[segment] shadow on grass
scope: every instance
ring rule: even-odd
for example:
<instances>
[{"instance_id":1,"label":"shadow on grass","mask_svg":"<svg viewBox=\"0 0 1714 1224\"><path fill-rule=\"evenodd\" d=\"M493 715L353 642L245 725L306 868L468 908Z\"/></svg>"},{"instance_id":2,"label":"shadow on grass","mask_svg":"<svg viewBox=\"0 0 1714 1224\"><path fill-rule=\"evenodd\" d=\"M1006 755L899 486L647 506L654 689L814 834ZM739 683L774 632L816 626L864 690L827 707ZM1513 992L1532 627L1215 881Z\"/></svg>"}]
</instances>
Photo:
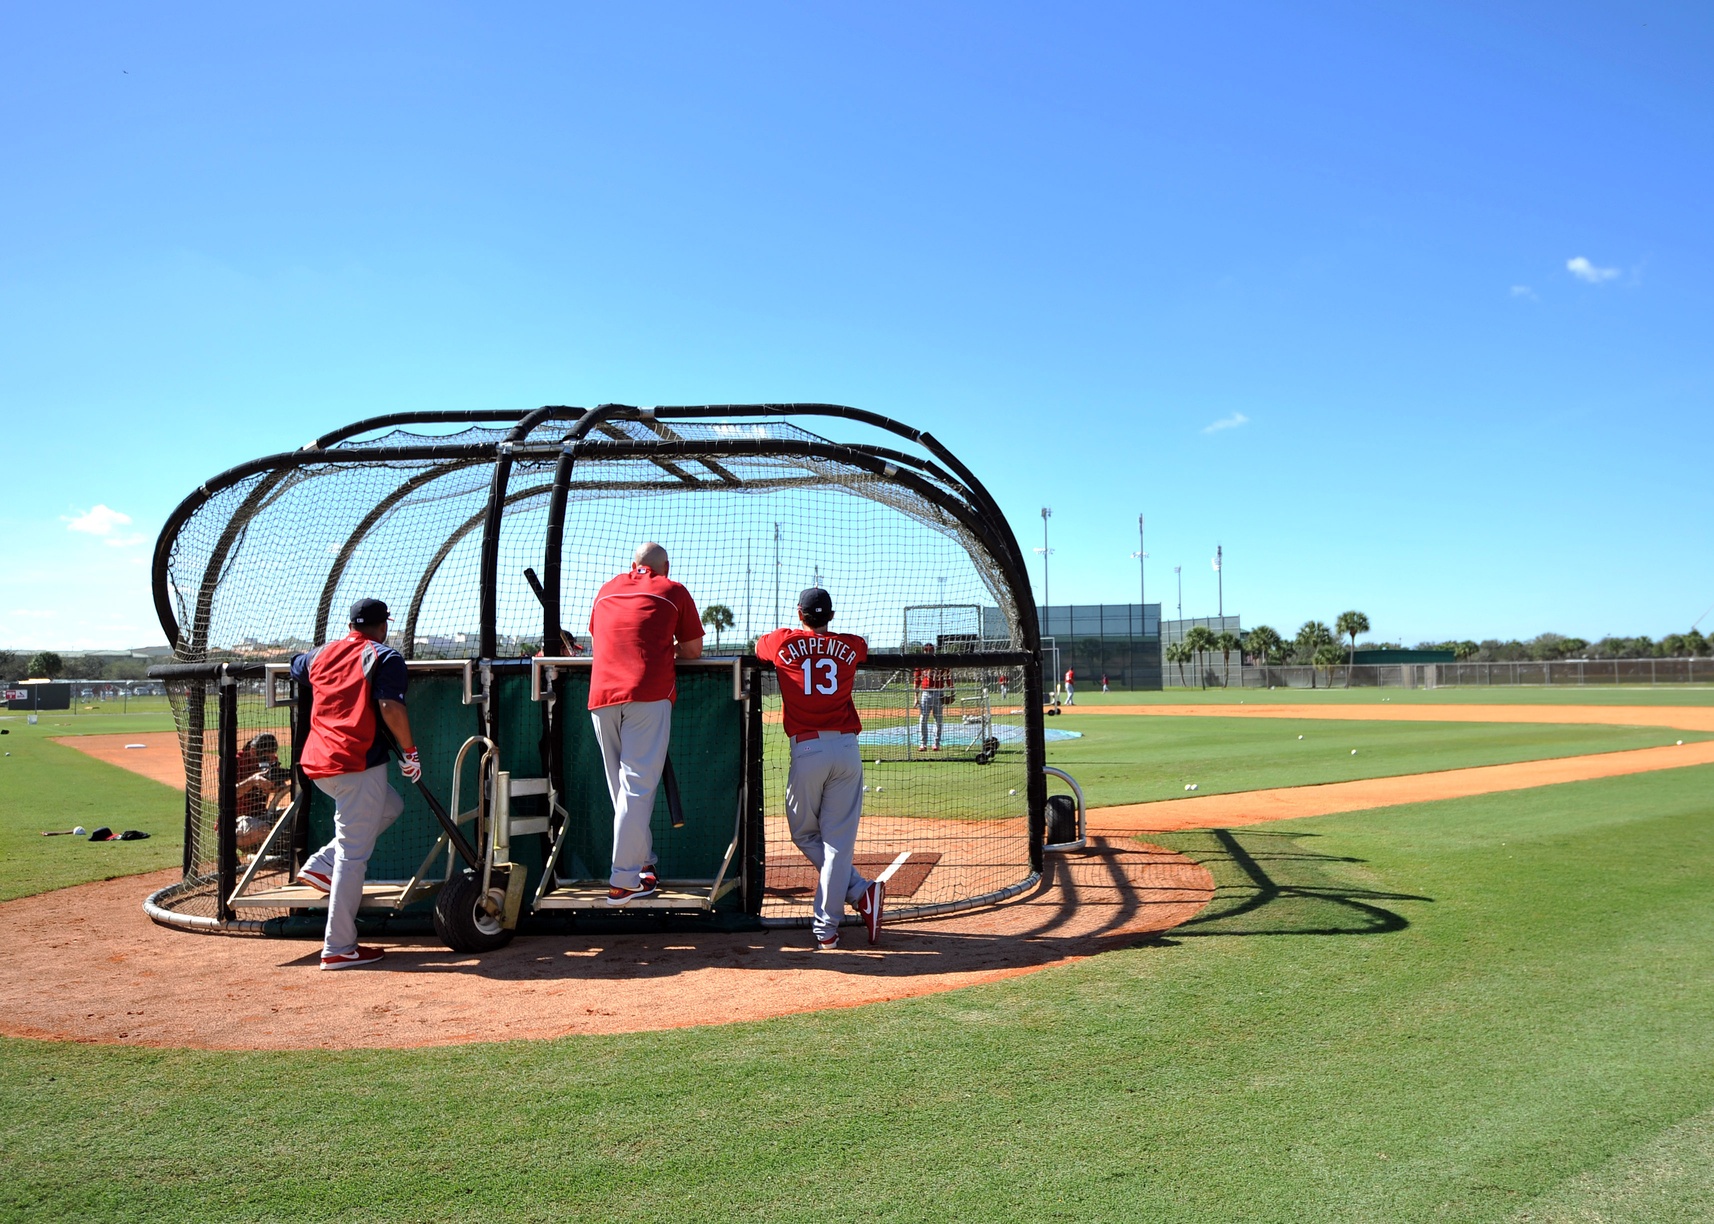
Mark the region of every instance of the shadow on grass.
<instances>
[{"instance_id":1,"label":"shadow on grass","mask_svg":"<svg viewBox=\"0 0 1714 1224\"><path fill-rule=\"evenodd\" d=\"M1434 898L1357 887L1338 878L1336 865L1361 863L1365 860L1305 850L1297 843L1320 835L1262 829L1214 830L1151 835L1150 840L1181 853L1213 874L1216 886L1215 899L1196 917L1171 931L1171 937L1253 935L1379 935L1405 930L1410 920L1379 902L1432 902Z\"/></svg>"}]
</instances>

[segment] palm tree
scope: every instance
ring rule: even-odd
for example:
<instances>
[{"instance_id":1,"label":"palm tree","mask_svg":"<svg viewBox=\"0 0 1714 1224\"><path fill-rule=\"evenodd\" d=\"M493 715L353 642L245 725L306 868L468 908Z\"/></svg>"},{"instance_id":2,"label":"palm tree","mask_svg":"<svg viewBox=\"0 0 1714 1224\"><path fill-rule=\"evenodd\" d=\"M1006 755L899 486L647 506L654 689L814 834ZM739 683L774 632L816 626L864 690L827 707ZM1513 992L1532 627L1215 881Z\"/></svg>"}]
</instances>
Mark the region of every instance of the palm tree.
<instances>
[{"instance_id":1,"label":"palm tree","mask_svg":"<svg viewBox=\"0 0 1714 1224\"><path fill-rule=\"evenodd\" d=\"M1182 687L1187 684L1184 674L1184 664L1192 658L1192 652L1183 640L1171 643L1165 648L1164 655L1165 661L1177 665L1180 673Z\"/></svg>"},{"instance_id":2,"label":"palm tree","mask_svg":"<svg viewBox=\"0 0 1714 1224\"><path fill-rule=\"evenodd\" d=\"M1218 648L1216 636L1206 626L1198 625L1189 629L1184 636L1183 643L1196 657L1201 686L1206 688L1206 676L1203 669L1201 659L1205 653L1210 653Z\"/></svg>"},{"instance_id":3,"label":"palm tree","mask_svg":"<svg viewBox=\"0 0 1714 1224\"><path fill-rule=\"evenodd\" d=\"M1284 642L1276 630L1266 625L1259 625L1247 633L1244 638L1244 648L1264 666L1273 662L1284 646Z\"/></svg>"},{"instance_id":4,"label":"palm tree","mask_svg":"<svg viewBox=\"0 0 1714 1224\"><path fill-rule=\"evenodd\" d=\"M1229 685L1230 654L1236 650L1240 650L1241 646L1239 639L1235 634L1228 630L1224 630L1215 637L1215 648L1221 651L1223 658L1223 686Z\"/></svg>"},{"instance_id":5,"label":"palm tree","mask_svg":"<svg viewBox=\"0 0 1714 1224\"><path fill-rule=\"evenodd\" d=\"M1467 640L1462 640L1450 644L1456 661L1463 662L1473 658L1480 650L1480 646L1475 642Z\"/></svg>"},{"instance_id":6,"label":"palm tree","mask_svg":"<svg viewBox=\"0 0 1714 1224\"><path fill-rule=\"evenodd\" d=\"M704 609L701 619L703 624L714 629L716 637L716 650L719 650L721 634L725 628L731 628L735 623L735 618L731 608L721 604L713 604Z\"/></svg>"},{"instance_id":7,"label":"palm tree","mask_svg":"<svg viewBox=\"0 0 1714 1224\"><path fill-rule=\"evenodd\" d=\"M1346 687L1350 687L1350 666L1354 666L1355 641L1358 635L1369 632L1371 626L1366 614L1359 611L1351 610L1340 614L1335 622L1339 635L1350 637L1350 652L1346 677Z\"/></svg>"},{"instance_id":8,"label":"palm tree","mask_svg":"<svg viewBox=\"0 0 1714 1224\"><path fill-rule=\"evenodd\" d=\"M1304 623L1298 631L1293 644L1293 657L1300 663L1314 665L1316 652L1323 646L1334 644L1334 638L1331 630L1322 622L1312 620ZM1314 687L1314 677L1312 672L1312 687Z\"/></svg>"},{"instance_id":9,"label":"palm tree","mask_svg":"<svg viewBox=\"0 0 1714 1224\"><path fill-rule=\"evenodd\" d=\"M1312 660L1316 667L1326 668L1329 687L1332 688L1332 669L1345 660L1345 654L1337 644L1329 642L1317 647ZM1347 688L1349 685L1349 672L1347 678Z\"/></svg>"}]
</instances>

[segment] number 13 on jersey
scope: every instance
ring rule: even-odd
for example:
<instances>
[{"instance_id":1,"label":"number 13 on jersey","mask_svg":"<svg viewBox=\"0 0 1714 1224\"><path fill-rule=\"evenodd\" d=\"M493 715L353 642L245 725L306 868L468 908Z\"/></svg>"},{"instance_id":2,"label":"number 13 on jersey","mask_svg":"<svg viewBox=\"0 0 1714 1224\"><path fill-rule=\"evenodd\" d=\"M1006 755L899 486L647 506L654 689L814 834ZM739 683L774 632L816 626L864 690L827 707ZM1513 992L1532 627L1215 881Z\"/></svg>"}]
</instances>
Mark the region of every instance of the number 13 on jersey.
<instances>
[{"instance_id":1,"label":"number 13 on jersey","mask_svg":"<svg viewBox=\"0 0 1714 1224\"><path fill-rule=\"evenodd\" d=\"M805 695L821 694L830 695L837 693L839 689L838 663L835 659L822 657L806 659L803 671L803 691Z\"/></svg>"}]
</instances>

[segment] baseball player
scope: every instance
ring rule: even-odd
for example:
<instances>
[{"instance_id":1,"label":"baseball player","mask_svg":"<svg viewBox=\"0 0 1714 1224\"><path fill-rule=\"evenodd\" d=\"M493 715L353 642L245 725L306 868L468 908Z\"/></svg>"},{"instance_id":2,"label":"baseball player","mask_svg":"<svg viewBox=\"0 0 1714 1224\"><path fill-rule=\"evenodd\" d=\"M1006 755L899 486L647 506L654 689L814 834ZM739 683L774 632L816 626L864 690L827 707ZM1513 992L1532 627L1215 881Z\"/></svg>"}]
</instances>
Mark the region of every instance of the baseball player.
<instances>
[{"instance_id":1,"label":"baseball player","mask_svg":"<svg viewBox=\"0 0 1714 1224\"><path fill-rule=\"evenodd\" d=\"M675 660L701 658L703 633L695 602L684 586L669 579L669 558L663 547L651 542L637 546L631 569L607 582L598 593L589 614L593 657L588 705L602 757L614 811L613 853L607 905L618 907L658 892L650 824L657 790L667 756L676 688Z\"/></svg>"},{"instance_id":2,"label":"baseball player","mask_svg":"<svg viewBox=\"0 0 1714 1224\"><path fill-rule=\"evenodd\" d=\"M1109 680L1107 674L1103 673L1101 677L1101 691L1105 694L1109 692Z\"/></svg>"},{"instance_id":3,"label":"baseball player","mask_svg":"<svg viewBox=\"0 0 1714 1224\"><path fill-rule=\"evenodd\" d=\"M951 682L950 673L944 668L931 667L916 669L913 674L913 683L918 695L920 751L940 751L943 736L944 718L943 709ZM934 741L931 749L928 740L928 726L931 716L934 723ZM924 644L923 653L932 654L936 648L931 644Z\"/></svg>"},{"instance_id":4,"label":"baseball player","mask_svg":"<svg viewBox=\"0 0 1714 1224\"><path fill-rule=\"evenodd\" d=\"M835 950L846 903L851 902L863 919L870 944L879 939L885 892L884 882L865 880L852 861L862 807L862 761L857 739L861 726L851 695L857 667L867 656L866 641L857 635L830 633L826 627L834 614L829 593L818 587L802 591L797 608L802 628L778 628L759 639L754 650L759 659L775 664L784 706L784 729L791 742L791 759L786 789L787 818L792 839L818 872L812 912L817 951Z\"/></svg>"},{"instance_id":5,"label":"baseball player","mask_svg":"<svg viewBox=\"0 0 1714 1224\"><path fill-rule=\"evenodd\" d=\"M1065 674L1064 681L1066 695L1064 705L1075 705L1074 670L1068 669Z\"/></svg>"},{"instance_id":6,"label":"baseball player","mask_svg":"<svg viewBox=\"0 0 1714 1224\"><path fill-rule=\"evenodd\" d=\"M414 783L423 773L404 702L409 677L403 658L386 644L388 608L380 599L359 599L350 609L350 634L313 651L295 656L290 667L293 680L310 685L313 696L310 725L300 762L305 775L335 802L334 838L308 858L297 879L330 897L320 968L329 971L372 964L384 958L382 949L357 944L356 916L361 904L367 862L379 836L401 813L404 799L387 782L387 738L380 733L379 718L403 753L399 772Z\"/></svg>"}]
</instances>

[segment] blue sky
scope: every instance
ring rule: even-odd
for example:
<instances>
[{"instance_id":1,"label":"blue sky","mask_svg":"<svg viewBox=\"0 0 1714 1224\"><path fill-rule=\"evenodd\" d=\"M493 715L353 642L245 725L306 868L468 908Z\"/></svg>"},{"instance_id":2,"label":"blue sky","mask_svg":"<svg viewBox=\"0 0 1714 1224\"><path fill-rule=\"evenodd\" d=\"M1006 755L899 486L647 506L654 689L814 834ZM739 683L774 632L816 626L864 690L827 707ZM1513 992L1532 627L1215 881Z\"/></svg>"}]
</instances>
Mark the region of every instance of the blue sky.
<instances>
[{"instance_id":1,"label":"blue sky","mask_svg":"<svg viewBox=\"0 0 1714 1224\"><path fill-rule=\"evenodd\" d=\"M166 512L205 476L359 417L403 408L805 400L851 402L933 430L989 483L1028 549L1052 505L1054 602L1134 600L1137 514L1148 515L1149 597L1174 603L1172 566L1183 565L1185 614L1215 611L1214 546L1225 545L1226 610L1285 629L1357 606L1382 638L1680 631L1714 603L1708 452L1713 399L1714 9L1699 5L1437 4L982 5L11 6L0 21L0 412L8 496L0 501L0 645L133 646L159 639L147 591L148 550Z\"/></svg>"}]
</instances>

